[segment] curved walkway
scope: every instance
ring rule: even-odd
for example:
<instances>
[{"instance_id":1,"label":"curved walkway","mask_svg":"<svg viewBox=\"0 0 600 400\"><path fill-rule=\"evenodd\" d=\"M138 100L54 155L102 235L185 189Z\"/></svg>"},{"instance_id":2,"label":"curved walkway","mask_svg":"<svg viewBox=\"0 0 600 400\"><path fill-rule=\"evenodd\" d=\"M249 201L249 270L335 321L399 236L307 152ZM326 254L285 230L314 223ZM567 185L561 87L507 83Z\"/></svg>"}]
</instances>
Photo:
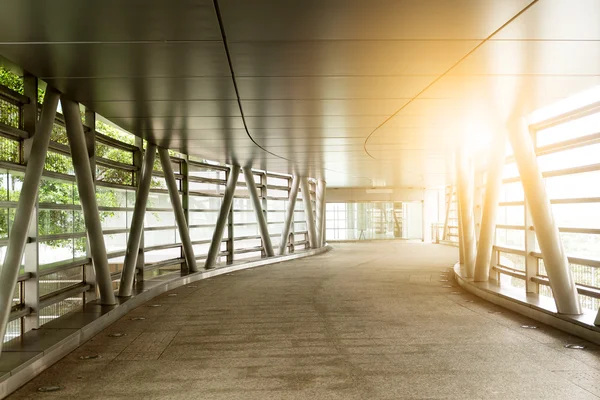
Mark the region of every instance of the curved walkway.
<instances>
[{"instance_id":1,"label":"curved walkway","mask_svg":"<svg viewBox=\"0 0 600 400\"><path fill-rule=\"evenodd\" d=\"M457 250L451 247L395 242L338 244L327 254L212 278L166 293L127 315L19 390L9 399L314 399L415 399L419 398L470 399L596 399L600 392L600 350L591 344L584 350L565 350L564 344L582 341L474 297L449 282L440 282L457 258ZM59 385L65 389L52 393L37 393L38 386ZM540 326L535 330L522 329L525 324ZM82 356L98 356L81 360Z\"/></svg>"}]
</instances>

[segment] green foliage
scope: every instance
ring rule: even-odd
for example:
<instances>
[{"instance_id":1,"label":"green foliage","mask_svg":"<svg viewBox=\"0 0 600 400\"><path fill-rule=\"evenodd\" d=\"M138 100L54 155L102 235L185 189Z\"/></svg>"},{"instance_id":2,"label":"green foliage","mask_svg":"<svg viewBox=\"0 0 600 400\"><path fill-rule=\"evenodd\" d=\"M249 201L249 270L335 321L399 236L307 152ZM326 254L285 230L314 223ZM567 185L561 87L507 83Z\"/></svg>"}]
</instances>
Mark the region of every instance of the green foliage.
<instances>
[{"instance_id":1,"label":"green foliage","mask_svg":"<svg viewBox=\"0 0 600 400\"><path fill-rule=\"evenodd\" d=\"M40 236L60 234L75 234L85 232L85 224L80 210L47 210L41 209L38 218L38 230ZM79 205L79 198L76 184L70 181L44 178L40 185L38 199L41 204ZM0 173L0 201L18 201L23 178L22 174L5 170ZM99 166L97 166L97 180L131 186L134 182L133 172ZM74 173L71 157L50 150L46 156L45 169L61 174L70 175ZM97 142L96 149L96 156L130 165L133 163L133 153ZM20 110L17 104L0 99L0 122L19 128L20 122ZM15 140L0 138L0 160L16 163L20 163L20 142ZM52 248L68 248L76 255L86 254L86 238L69 238L44 242ZM96 130L114 139L130 144L135 144L135 137L101 121L97 121ZM124 207L119 191L98 189L96 194L99 205L107 207ZM23 94L23 79L4 68L0 67L0 84L17 92ZM8 237L10 225L14 216L14 208L0 209L0 238ZM51 135L51 141L65 145L69 145L65 127L55 122ZM100 212L101 221L114 216L114 212ZM38 89L38 102L43 102L44 90Z\"/></svg>"}]
</instances>

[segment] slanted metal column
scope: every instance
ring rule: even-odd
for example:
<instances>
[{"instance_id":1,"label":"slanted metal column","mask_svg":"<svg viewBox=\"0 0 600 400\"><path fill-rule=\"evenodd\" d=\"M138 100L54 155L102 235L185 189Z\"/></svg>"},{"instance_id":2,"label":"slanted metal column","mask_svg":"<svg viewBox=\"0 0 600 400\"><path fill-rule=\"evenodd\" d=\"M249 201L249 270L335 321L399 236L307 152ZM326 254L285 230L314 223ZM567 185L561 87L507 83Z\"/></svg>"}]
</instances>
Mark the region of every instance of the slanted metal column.
<instances>
[{"instance_id":1,"label":"slanted metal column","mask_svg":"<svg viewBox=\"0 0 600 400\"><path fill-rule=\"evenodd\" d=\"M102 304L115 304L115 298L108 263L107 255L96 198L95 187L91 170L79 107L79 105L63 95L60 99L64 115L68 141L70 146L73 165L88 238L88 244L94 266Z\"/></svg>"},{"instance_id":2,"label":"slanted metal column","mask_svg":"<svg viewBox=\"0 0 600 400\"><path fill-rule=\"evenodd\" d=\"M96 116L95 112L87 108L86 107L84 118L84 123L87 128L84 129L84 132L92 176L94 183L96 183L96 137L95 132L96 120ZM84 282L90 286L90 289L85 292L85 303L96 300L98 295L97 292L97 282L93 263L89 263L84 266ZM91 252L89 246L87 247L86 252L87 257L91 258Z\"/></svg>"},{"instance_id":3,"label":"slanted metal column","mask_svg":"<svg viewBox=\"0 0 600 400\"><path fill-rule=\"evenodd\" d=\"M31 273L31 278L23 282L23 298L25 306L30 308L31 313L23 318L23 331L27 332L33 329L39 328L39 259L37 236L38 238L38 221L39 211L38 206L36 203L29 225L29 231L27 236L32 239L24 248L24 273ZM28 164L28 161L31 156L32 144L35 136L38 111L37 105L38 87L38 81L36 77L25 72L23 79L24 87L24 93L30 100L28 104L23 105L23 112L22 116L23 128L28 134L28 138L22 142L22 160L23 164Z\"/></svg>"},{"instance_id":4,"label":"slanted metal column","mask_svg":"<svg viewBox=\"0 0 600 400\"><path fill-rule=\"evenodd\" d=\"M522 182L526 201L529 210L552 290L558 312L564 314L581 314L582 312L577 290L569 264L552 211L551 205L545 187L544 181L538 165L533 142L524 121L520 124L516 122L510 127L508 135Z\"/></svg>"},{"instance_id":5,"label":"slanted metal column","mask_svg":"<svg viewBox=\"0 0 600 400\"><path fill-rule=\"evenodd\" d=\"M482 215L476 259L474 281L479 282L489 280L491 267L490 263L494 242L498 204L502 183L502 170L504 165L505 155L505 133L501 129L494 137L488 158L488 167L486 187Z\"/></svg>"},{"instance_id":6,"label":"slanted metal column","mask_svg":"<svg viewBox=\"0 0 600 400\"><path fill-rule=\"evenodd\" d=\"M275 256L269 234L267 222L263 210L254 179L251 167L244 167L243 170L247 188L254 208L264 249L267 257Z\"/></svg>"},{"instance_id":7,"label":"slanted metal column","mask_svg":"<svg viewBox=\"0 0 600 400\"><path fill-rule=\"evenodd\" d=\"M154 162L157 146L149 142L147 145L143 168L140 172L141 178L138 185L136 198L128 240L127 247L119 288L119 296L127 297L132 295L132 292L137 261L143 230L145 214L148 200Z\"/></svg>"},{"instance_id":8,"label":"slanted metal column","mask_svg":"<svg viewBox=\"0 0 600 400\"><path fill-rule=\"evenodd\" d=\"M326 202L325 198L326 192L326 183L322 180L317 180L316 201L317 199L316 208L317 206L316 215L316 228L318 236L318 247L321 247L325 245L325 224Z\"/></svg>"},{"instance_id":9,"label":"slanted metal column","mask_svg":"<svg viewBox=\"0 0 600 400\"><path fill-rule=\"evenodd\" d=\"M296 203L300 182L300 178L295 175L292 180L292 182L289 194L289 199L287 205L280 243L279 254L284 255L288 246L288 241Z\"/></svg>"},{"instance_id":10,"label":"slanted metal column","mask_svg":"<svg viewBox=\"0 0 600 400\"><path fill-rule=\"evenodd\" d=\"M236 165L232 165L230 170L226 187L217 221L215 227L210 247L204 268L209 269L214 267L219 256L223 234L230 212L237 183L239 177L240 167ZM229 240L234 240L231 236Z\"/></svg>"},{"instance_id":11,"label":"slanted metal column","mask_svg":"<svg viewBox=\"0 0 600 400\"><path fill-rule=\"evenodd\" d=\"M465 261L464 248L463 227L461 209L458 198L458 187L457 190L456 196L457 216L458 235L459 253L459 263L464 265Z\"/></svg>"},{"instance_id":12,"label":"slanted metal column","mask_svg":"<svg viewBox=\"0 0 600 400\"><path fill-rule=\"evenodd\" d=\"M163 171L169 194L182 244L184 255L189 272L197 272L198 270L192 244L191 243L187 221L183 209L181 200L179 196L179 192L175 178L169 154L167 149L159 147L158 152Z\"/></svg>"},{"instance_id":13,"label":"slanted metal column","mask_svg":"<svg viewBox=\"0 0 600 400\"><path fill-rule=\"evenodd\" d=\"M445 213L445 219L444 223L442 236L442 240L448 240L448 233L449 229L448 227L449 223L450 207L451 209L452 198L454 189L454 185L450 186L449 194L446 196L447 198Z\"/></svg>"},{"instance_id":14,"label":"slanted metal column","mask_svg":"<svg viewBox=\"0 0 600 400\"><path fill-rule=\"evenodd\" d=\"M300 187L302 194L304 205L304 209L305 215L308 231L309 241L310 247L314 249L318 247L318 240L314 217L313 209L311 200L310 187L307 177L300 177Z\"/></svg>"},{"instance_id":15,"label":"slanted metal column","mask_svg":"<svg viewBox=\"0 0 600 400\"><path fill-rule=\"evenodd\" d=\"M462 237L465 273L467 278L473 278L474 276L476 249L473 209L473 192L471 184L469 162L463 149L459 149L456 160L457 166L457 186L458 204L460 208Z\"/></svg>"},{"instance_id":16,"label":"slanted metal column","mask_svg":"<svg viewBox=\"0 0 600 400\"><path fill-rule=\"evenodd\" d=\"M27 241L30 224L37 201L38 191L43 170L59 98L59 93L49 86L46 90L41 117L31 144L32 148L31 155L28 160L19 199L15 213L15 217L9 237L7 249L3 265L0 271L0 352L11 309L12 299L16 285L22 258ZM36 102L36 97L31 100Z\"/></svg>"}]
</instances>

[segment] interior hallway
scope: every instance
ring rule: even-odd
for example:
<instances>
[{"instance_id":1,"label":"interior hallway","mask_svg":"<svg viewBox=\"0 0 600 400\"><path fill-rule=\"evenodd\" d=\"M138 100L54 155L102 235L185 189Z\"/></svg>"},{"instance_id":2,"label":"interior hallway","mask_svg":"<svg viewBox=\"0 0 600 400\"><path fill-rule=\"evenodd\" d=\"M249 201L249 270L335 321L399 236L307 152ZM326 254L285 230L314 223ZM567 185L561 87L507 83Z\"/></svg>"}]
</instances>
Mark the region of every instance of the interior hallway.
<instances>
[{"instance_id":1,"label":"interior hallway","mask_svg":"<svg viewBox=\"0 0 600 400\"><path fill-rule=\"evenodd\" d=\"M324 255L243 271L194 283L162 295L127 315L19 390L9 399L261 399L413 399L422 398L489 399L591 399L600 397L600 349L586 342L587 350L566 350L563 344L582 341L469 295L447 280L446 273L457 258L457 249L444 246L388 241L382 242L334 244L334 249ZM59 385L65 389L54 393L37 393L38 386ZM538 330L522 329L524 324L540 326Z\"/></svg>"}]
</instances>

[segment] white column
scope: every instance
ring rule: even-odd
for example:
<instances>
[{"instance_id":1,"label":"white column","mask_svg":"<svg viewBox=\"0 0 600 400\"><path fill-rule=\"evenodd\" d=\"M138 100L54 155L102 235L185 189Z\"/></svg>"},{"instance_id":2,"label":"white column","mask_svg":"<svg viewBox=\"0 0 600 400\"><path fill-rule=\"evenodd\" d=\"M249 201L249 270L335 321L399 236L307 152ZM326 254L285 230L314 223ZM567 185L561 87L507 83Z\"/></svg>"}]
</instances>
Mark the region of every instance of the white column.
<instances>
[{"instance_id":1,"label":"white column","mask_svg":"<svg viewBox=\"0 0 600 400\"><path fill-rule=\"evenodd\" d=\"M558 312L564 314L581 314L582 312L577 290L565 251L554 218L542 175L538 166L533 142L524 121L514 122L510 127L508 135L522 182L526 201L538 241L554 297Z\"/></svg>"},{"instance_id":2,"label":"white column","mask_svg":"<svg viewBox=\"0 0 600 400\"><path fill-rule=\"evenodd\" d=\"M458 203L460 210L461 221L464 264L465 273L467 278L473 278L475 266L476 245L474 225L473 206L473 192L471 183L470 164L464 150L459 149L456 160L457 164L457 187Z\"/></svg>"}]
</instances>

